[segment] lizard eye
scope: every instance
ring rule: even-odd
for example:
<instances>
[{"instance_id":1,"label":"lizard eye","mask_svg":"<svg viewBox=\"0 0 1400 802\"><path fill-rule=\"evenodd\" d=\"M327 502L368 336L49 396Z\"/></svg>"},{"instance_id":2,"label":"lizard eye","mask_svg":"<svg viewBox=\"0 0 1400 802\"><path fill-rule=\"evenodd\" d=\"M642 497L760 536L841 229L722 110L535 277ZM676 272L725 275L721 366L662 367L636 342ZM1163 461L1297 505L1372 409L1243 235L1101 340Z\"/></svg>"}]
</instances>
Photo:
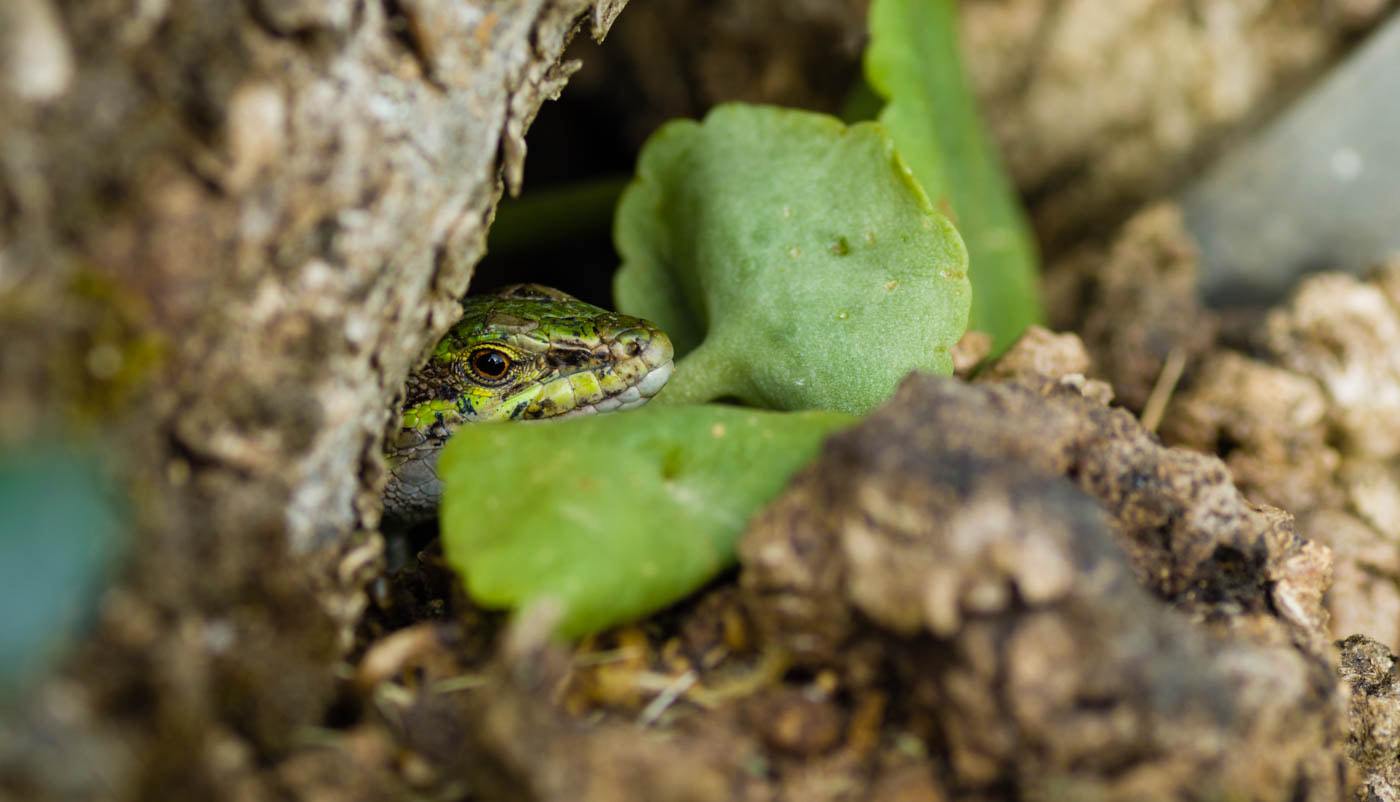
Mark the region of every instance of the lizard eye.
<instances>
[{"instance_id":1,"label":"lizard eye","mask_svg":"<svg viewBox=\"0 0 1400 802\"><path fill-rule=\"evenodd\" d=\"M497 350L489 348L482 348L471 353L469 357L469 363L473 372L481 378L488 380L497 380L505 376L511 366L511 360L504 354Z\"/></svg>"}]
</instances>

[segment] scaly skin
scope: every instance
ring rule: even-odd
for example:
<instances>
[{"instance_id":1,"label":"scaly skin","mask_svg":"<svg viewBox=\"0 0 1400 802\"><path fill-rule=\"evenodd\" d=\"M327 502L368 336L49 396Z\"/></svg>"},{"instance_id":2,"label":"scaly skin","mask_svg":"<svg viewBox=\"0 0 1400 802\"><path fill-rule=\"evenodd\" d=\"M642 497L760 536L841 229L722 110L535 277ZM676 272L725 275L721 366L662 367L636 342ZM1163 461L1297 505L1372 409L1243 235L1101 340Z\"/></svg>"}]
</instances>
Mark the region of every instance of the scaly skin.
<instances>
[{"instance_id":1,"label":"scaly skin","mask_svg":"<svg viewBox=\"0 0 1400 802\"><path fill-rule=\"evenodd\" d=\"M489 295L465 298L463 317L438 344L427 364L409 379L400 435L386 450L392 474L385 495L385 519L411 524L433 517L443 487L437 473L437 457L451 432L464 423L561 417L635 408L653 397L671 376L673 348L667 335L650 322L601 309L553 289L537 285L513 285Z\"/></svg>"}]
</instances>

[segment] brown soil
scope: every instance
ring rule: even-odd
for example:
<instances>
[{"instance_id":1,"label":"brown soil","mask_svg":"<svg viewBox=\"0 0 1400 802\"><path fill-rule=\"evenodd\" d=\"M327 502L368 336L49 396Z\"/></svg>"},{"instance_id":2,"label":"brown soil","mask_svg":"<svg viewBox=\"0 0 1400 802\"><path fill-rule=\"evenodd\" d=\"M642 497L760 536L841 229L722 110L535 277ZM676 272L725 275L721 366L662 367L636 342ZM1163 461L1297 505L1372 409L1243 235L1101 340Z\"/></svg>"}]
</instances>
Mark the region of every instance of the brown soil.
<instances>
[{"instance_id":1,"label":"brown soil","mask_svg":"<svg viewBox=\"0 0 1400 802\"><path fill-rule=\"evenodd\" d=\"M1400 263L1367 280L1322 273L1273 310L1220 314L1197 301L1198 252L1174 205L1156 198L1313 79L1388 8L1385 2L1127 3L1109 25L1101 4L1044 0L969 0L962 5L969 65L1046 246L1052 329L1033 329L994 362L974 335L958 349L958 378L909 377L889 404L840 436L748 527L735 569L672 610L571 646L551 641L548 609L512 622L470 604L427 531L382 539L376 527L381 445L398 381L449 322L503 187L520 184L526 127L576 66L559 59L575 31L606 32L620 3L506 4L482 17L471 4L261 1L201 14L183 5L22 1L0 19L29 33L67 85L11 70L16 38L0 33L0 282L18 289L0 305L0 442L18 443L58 414L109 432L140 505L134 556L102 598L88 640L0 719L0 797L22 799L603 800L1319 800L1400 799ZM621 73L640 87L609 137L634 141L664 117L738 97L840 109L863 38L861 0L704 3L669 0L627 8L579 97L615 100ZM91 355L115 353L126 371L90 371Z\"/></svg>"}]
</instances>

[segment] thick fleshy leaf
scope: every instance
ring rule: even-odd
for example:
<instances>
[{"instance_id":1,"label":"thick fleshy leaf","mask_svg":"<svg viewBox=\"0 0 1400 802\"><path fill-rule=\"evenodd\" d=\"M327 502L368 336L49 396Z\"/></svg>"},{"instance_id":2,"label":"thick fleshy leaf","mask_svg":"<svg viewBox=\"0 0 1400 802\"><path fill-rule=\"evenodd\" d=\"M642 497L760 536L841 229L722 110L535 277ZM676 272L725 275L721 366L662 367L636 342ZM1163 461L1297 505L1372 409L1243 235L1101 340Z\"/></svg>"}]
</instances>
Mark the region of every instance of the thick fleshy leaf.
<instances>
[{"instance_id":1,"label":"thick fleshy leaf","mask_svg":"<svg viewBox=\"0 0 1400 802\"><path fill-rule=\"evenodd\" d=\"M770 107L735 104L715 108L702 123L680 120L663 126L643 148L636 178L619 205L614 237L623 259L614 287L619 311L653 320L668 332L682 357L658 402L677 403L733 398L753 406L785 410L826 409L862 415L890 396L897 382L913 369L950 374L950 350L965 330L970 300L965 251L958 233L920 191L883 128L870 122L848 127L827 115Z\"/></svg>"},{"instance_id":2,"label":"thick fleshy leaf","mask_svg":"<svg viewBox=\"0 0 1400 802\"><path fill-rule=\"evenodd\" d=\"M459 429L447 446L438 467L446 485L441 518L443 550L474 600L486 607L516 607L549 597L563 604L562 635L579 636L653 612L687 595L732 562L734 545L750 516L784 486L789 476L816 454L823 436L852 422L848 416L827 412L775 413L719 405L662 407L652 406L633 412L556 421L473 425Z\"/></svg>"},{"instance_id":3,"label":"thick fleshy leaf","mask_svg":"<svg viewBox=\"0 0 1400 802\"><path fill-rule=\"evenodd\" d=\"M877 94L888 101L877 119L884 124L921 185L940 209L950 209L967 246L974 292L970 328L992 334L997 351L1011 343L1028 325L1041 319L1035 246L1014 191L985 130L960 63L954 0L874 0L869 13L870 42L865 54L865 77Z\"/></svg>"},{"instance_id":4,"label":"thick fleshy leaf","mask_svg":"<svg viewBox=\"0 0 1400 802\"><path fill-rule=\"evenodd\" d=\"M91 617L97 593L129 535L122 509L97 471L96 458L91 454L72 451L51 443L0 454L0 700L43 670L62 648L76 640L78 628Z\"/></svg>"}]
</instances>

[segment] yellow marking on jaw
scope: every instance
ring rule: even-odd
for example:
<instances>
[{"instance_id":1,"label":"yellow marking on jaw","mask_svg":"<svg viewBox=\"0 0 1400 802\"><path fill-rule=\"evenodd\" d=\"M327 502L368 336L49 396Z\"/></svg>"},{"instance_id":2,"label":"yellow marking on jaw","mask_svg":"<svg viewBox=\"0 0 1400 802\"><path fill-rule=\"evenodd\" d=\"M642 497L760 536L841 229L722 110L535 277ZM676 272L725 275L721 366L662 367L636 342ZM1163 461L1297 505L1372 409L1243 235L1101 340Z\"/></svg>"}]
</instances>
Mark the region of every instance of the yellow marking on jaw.
<instances>
[{"instance_id":1,"label":"yellow marking on jaw","mask_svg":"<svg viewBox=\"0 0 1400 802\"><path fill-rule=\"evenodd\" d=\"M579 372L568 376L568 383L572 388L576 402L592 403L603 398L604 392L599 378L597 374Z\"/></svg>"}]
</instances>

